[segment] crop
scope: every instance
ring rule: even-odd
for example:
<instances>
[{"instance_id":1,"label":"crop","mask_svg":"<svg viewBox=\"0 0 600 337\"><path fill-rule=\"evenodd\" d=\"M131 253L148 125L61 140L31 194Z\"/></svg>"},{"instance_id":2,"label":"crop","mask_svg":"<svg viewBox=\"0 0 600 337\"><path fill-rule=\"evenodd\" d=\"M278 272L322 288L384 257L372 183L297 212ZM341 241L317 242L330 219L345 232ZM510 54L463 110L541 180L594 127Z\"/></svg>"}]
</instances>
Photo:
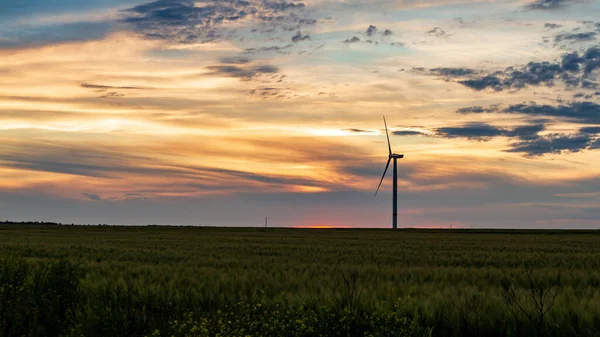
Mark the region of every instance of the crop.
<instances>
[{"instance_id":1,"label":"crop","mask_svg":"<svg viewBox=\"0 0 600 337\"><path fill-rule=\"evenodd\" d=\"M592 231L408 230L338 230L163 227L68 226L0 225L0 336L348 336L600 336L600 233Z\"/></svg>"}]
</instances>

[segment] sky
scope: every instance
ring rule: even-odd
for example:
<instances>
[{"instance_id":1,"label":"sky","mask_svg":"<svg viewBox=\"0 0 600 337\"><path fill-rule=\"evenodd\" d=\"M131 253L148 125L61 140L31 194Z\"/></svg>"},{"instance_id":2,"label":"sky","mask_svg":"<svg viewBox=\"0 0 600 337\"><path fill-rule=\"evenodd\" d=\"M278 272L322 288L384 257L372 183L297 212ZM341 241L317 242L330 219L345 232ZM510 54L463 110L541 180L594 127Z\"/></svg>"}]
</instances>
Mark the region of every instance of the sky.
<instances>
[{"instance_id":1,"label":"sky","mask_svg":"<svg viewBox=\"0 0 600 337\"><path fill-rule=\"evenodd\" d=\"M266 216L272 226L391 227L391 171L383 181L381 192L374 196L388 156L382 115L387 119L393 151L405 155L398 163L398 227L531 228L600 228L600 19L600 1L590 0L373 0L157 0L0 0L0 216L1 220L51 221L85 224L184 224L222 226L263 226Z\"/></svg>"}]
</instances>

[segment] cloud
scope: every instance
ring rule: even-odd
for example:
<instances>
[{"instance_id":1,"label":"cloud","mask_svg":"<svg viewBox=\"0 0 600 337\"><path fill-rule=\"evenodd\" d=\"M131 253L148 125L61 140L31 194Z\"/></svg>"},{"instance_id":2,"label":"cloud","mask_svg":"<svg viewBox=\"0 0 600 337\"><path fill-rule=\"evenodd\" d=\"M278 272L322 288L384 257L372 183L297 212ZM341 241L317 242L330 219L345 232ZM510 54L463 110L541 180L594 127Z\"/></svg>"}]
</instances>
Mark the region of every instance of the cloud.
<instances>
[{"instance_id":1,"label":"cloud","mask_svg":"<svg viewBox=\"0 0 600 337\"><path fill-rule=\"evenodd\" d=\"M565 135L559 134L551 134L511 144L511 149L506 150L506 152L517 152L526 154L528 156L537 156L545 154L568 152L579 152L586 149L592 149L592 138L586 134Z\"/></svg>"},{"instance_id":2,"label":"cloud","mask_svg":"<svg viewBox=\"0 0 600 337\"><path fill-rule=\"evenodd\" d=\"M277 67L270 65L241 66L239 65L215 65L204 67L209 71L208 75L215 75L219 76L232 77L244 79L250 79L256 76L263 74L271 74L278 73L279 69Z\"/></svg>"},{"instance_id":3,"label":"cloud","mask_svg":"<svg viewBox=\"0 0 600 337\"><path fill-rule=\"evenodd\" d=\"M600 126L596 126L592 127L584 127L580 129L581 134L582 133L591 134L600 134Z\"/></svg>"},{"instance_id":4,"label":"cloud","mask_svg":"<svg viewBox=\"0 0 600 337\"><path fill-rule=\"evenodd\" d=\"M391 132L392 135L401 136L421 135L430 137L453 138L464 138L472 140L487 141L495 137L500 137L517 138L523 140L538 138L538 133L545 129L544 124L536 124L519 126L512 128L505 128L497 127L486 123L474 122L458 125L460 126L434 128L426 131L418 130L396 130Z\"/></svg>"},{"instance_id":5,"label":"cloud","mask_svg":"<svg viewBox=\"0 0 600 337\"><path fill-rule=\"evenodd\" d=\"M291 37L292 42L294 42L294 43L310 39L310 36L307 34L303 35L301 31L297 31L295 35Z\"/></svg>"},{"instance_id":6,"label":"cloud","mask_svg":"<svg viewBox=\"0 0 600 337\"><path fill-rule=\"evenodd\" d=\"M104 95L100 96L102 98L121 97L125 97L125 95L118 92L109 92Z\"/></svg>"},{"instance_id":7,"label":"cloud","mask_svg":"<svg viewBox=\"0 0 600 337\"><path fill-rule=\"evenodd\" d=\"M314 25L317 21L296 12L303 9L307 6L301 2L295 2L263 0L248 1L244 0L205 0L198 6L193 0L159 0L138 5L123 11L122 21L130 25L147 38L168 40L180 43L201 43L231 38L235 32L228 28L226 24L241 21L252 24L258 24L269 27L268 29L278 29L286 31L308 25Z\"/></svg>"},{"instance_id":8,"label":"cloud","mask_svg":"<svg viewBox=\"0 0 600 337\"><path fill-rule=\"evenodd\" d=\"M91 200L96 201L101 201L102 199L100 195L96 194L87 193L83 193L82 195Z\"/></svg>"},{"instance_id":9,"label":"cloud","mask_svg":"<svg viewBox=\"0 0 600 337\"><path fill-rule=\"evenodd\" d=\"M430 135L426 133L421 131L415 130L397 130L395 131L391 131L392 135L401 136L424 135L428 136Z\"/></svg>"},{"instance_id":10,"label":"cloud","mask_svg":"<svg viewBox=\"0 0 600 337\"><path fill-rule=\"evenodd\" d=\"M207 189L213 191L235 188L238 183L241 188L252 186L256 183L275 184L285 186L296 185L322 187L327 185L327 183L309 178L264 173L258 173L242 170L180 164L167 161L148 156L130 155L126 149L106 148L99 146L84 146L70 143L60 144L47 144L35 142L23 142L17 146L3 147L0 153L0 166L11 168L32 171L54 173L115 181L126 178L137 177L133 180L143 179L151 182L145 188L157 189L162 192L189 189L192 183L197 183L199 188ZM88 199L96 200L105 199L96 194L86 193ZM162 186L164 177L169 177L169 183ZM130 193L143 193L142 189ZM127 185L134 186L133 182Z\"/></svg>"},{"instance_id":11,"label":"cloud","mask_svg":"<svg viewBox=\"0 0 600 337\"><path fill-rule=\"evenodd\" d=\"M511 105L502 110L503 113L514 113L526 115L544 116L551 117L556 117L576 122L585 123L600 124L600 105L596 103L584 101L585 102L574 102L564 105L553 106L549 105L539 105L534 103L530 104L519 104Z\"/></svg>"},{"instance_id":12,"label":"cloud","mask_svg":"<svg viewBox=\"0 0 600 337\"><path fill-rule=\"evenodd\" d=\"M263 99L268 99L272 98L279 99L285 98L288 99L298 96L290 88L276 87L258 87L249 91L249 95L254 95ZM281 75L284 76L286 75Z\"/></svg>"},{"instance_id":13,"label":"cloud","mask_svg":"<svg viewBox=\"0 0 600 337\"><path fill-rule=\"evenodd\" d=\"M475 74L476 72L475 70L468 68L433 68L435 69L431 69L428 71L432 74L440 75L446 77L461 77Z\"/></svg>"},{"instance_id":14,"label":"cloud","mask_svg":"<svg viewBox=\"0 0 600 337\"><path fill-rule=\"evenodd\" d=\"M488 140L495 137L506 137L524 139L532 139L537 137L538 133L545 129L544 125L539 124L520 126L511 129L509 128L501 128L486 123L472 122L456 127L445 127L434 129L435 135L447 138L464 138L476 140Z\"/></svg>"},{"instance_id":15,"label":"cloud","mask_svg":"<svg viewBox=\"0 0 600 337\"><path fill-rule=\"evenodd\" d=\"M374 25L369 25L367 29L363 33L366 37L366 39L362 41L365 43L373 44L373 43L377 45L386 41L385 37L393 35L393 31L386 29L381 33L378 28ZM360 38L356 36L352 36L354 37L346 39L342 43L355 43L362 42ZM401 46L405 44L399 42L390 42L390 45L395 46Z\"/></svg>"},{"instance_id":16,"label":"cloud","mask_svg":"<svg viewBox=\"0 0 600 337\"><path fill-rule=\"evenodd\" d=\"M437 128L432 130L436 137L449 138L464 138L469 140L488 141L494 138L502 137L510 139L509 148L505 152L521 153L528 157L535 157L547 154L557 154L569 152L579 152L583 150L590 150L595 149L595 143L597 140L593 131L600 131L600 127L594 128L582 128L577 134L561 134L555 133L542 135L538 134L546 129L543 124L525 125L512 128L504 128L498 127L485 123L478 123L474 122L458 126Z\"/></svg>"},{"instance_id":17,"label":"cloud","mask_svg":"<svg viewBox=\"0 0 600 337\"><path fill-rule=\"evenodd\" d=\"M221 63L226 64L246 64L250 62L251 62L251 60L245 57L234 56L232 57L224 57L221 59Z\"/></svg>"},{"instance_id":18,"label":"cloud","mask_svg":"<svg viewBox=\"0 0 600 337\"><path fill-rule=\"evenodd\" d=\"M493 126L483 123L470 123L466 125L458 127L444 127L436 129L436 135L440 136L444 138L466 138L472 140L488 140L494 137L499 136L503 134L502 130Z\"/></svg>"},{"instance_id":19,"label":"cloud","mask_svg":"<svg viewBox=\"0 0 600 337\"><path fill-rule=\"evenodd\" d=\"M544 28L551 29L556 29L562 27L562 25L553 23L545 23L544 26Z\"/></svg>"},{"instance_id":20,"label":"cloud","mask_svg":"<svg viewBox=\"0 0 600 337\"><path fill-rule=\"evenodd\" d=\"M451 34L449 34L443 30L439 27L435 27L425 33L429 34L427 35L438 37L448 37L453 35Z\"/></svg>"},{"instance_id":21,"label":"cloud","mask_svg":"<svg viewBox=\"0 0 600 337\"><path fill-rule=\"evenodd\" d=\"M477 91L492 89L496 91L510 90L519 90L531 86L552 86L557 81L561 81L570 87L580 87L590 89L596 88L597 84L591 80L592 72L600 67L600 47L595 46L587 49L581 54L576 51L563 54L559 60L554 62L545 61L541 62L530 62L520 67L508 67L503 70L489 73L478 77L472 76L482 72L467 68L437 68L429 70L429 74L442 75L448 78L458 78L457 83Z\"/></svg>"},{"instance_id":22,"label":"cloud","mask_svg":"<svg viewBox=\"0 0 600 337\"><path fill-rule=\"evenodd\" d=\"M360 129L354 128L350 128L348 129L344 129L341 131L345 131L355 133L371 133L372 131Z\"/></svg>"},{"instance_id":23,"label":"cloud","mask_svg":"<svg viewBox=\"0 0 600 337\"><path fill-rule=\"evenodd\" d=\"M502 80L496 76L492 75L488 75L483 77L472 79L465 80L457 82L467 87L478 91L483 90L487 88L491 88L497 91L503 90L506 86Z\"/></svg>"},{"instance_id":24,"label":"cloud","mask_svg":"<svg viewBox=\"0 0 600 337\"><path fill-rule=\"evenodd\" d=\"M583 127L575 134L561 134L557 133L542 135L538 134L545 129L543 125L539 124L506 129L502 129L487 125L476 128L451 128L452 133L446 136L456 136L469 138L503 136L507 137L518 138L518 142L511 143L511 148L506 152L519 152L531 157L552 153L575 152L597 149L598 137L600 126ZM497 105L486 108L475 106L458 109L457 112L463 114L492 113L512 113L533 116L555 117L574 122L589 124L600 124L600 105L593 102L570 102L572 103L555 106L530 103L516 104L503 108Z\"/></svg>"},{"instance_id":25,"label":"cloud","mask_svg":"<svg viewBox=\"0 0 600 337\"><path fill-rule=\"evenodd\" d=\"M358 36L354 36L351 38L347 39L342 42L347 43L355 43L360 42L360 38L356 37Z\"/></svg>"},{"instance_id":26,"label":"cloud","mask_svg":"<svg viewBox=\"0 0 600 337\"><path fill-rule=\"evenodd\" d=\"M368 36L372 36L377 33L377 29L376 26L372 25L369 25L369 26L365 32L366 35Z\"/></svg>"},{"instance_id":27,"label":"cloud","mask_svg":"<svg viewBox=\"0 0 600 337\"><path fill-rule=\"evenodd\" d=\"M493 106L486 108L479 106L470 106L472 107L468 107L458 108L457 113L465 114L472 113L473 113L496 112L498 108L496 107L498 106Z\"/></svg>"},{"instance_id":28,"label":"cloud","mask_svg":"<svg viewBox=\"0 0 600 337\"><path fill-rule=\"evenodd\" d=\"M504 135L508 137L512 137L517 138L524 140L532 140L538 138L538 133L544 130L545 126L542 124L537 124L533 125L528 125L516 127L512 129L504 131Z\"/></svg>"},{"instance_id":29,"label":"cloud","mask_svg":"<svg viewBox=\"0 0 600 337\"><path fill-rule=\"evenodd\" d=\"M130 90L146 90L151 89L153 88L134 86L116 86L102 85L86 83L81 83L80 86L84 88L93 89L102 89L106 90L111 89L111 90L115 89Z\"/></svg>"},{"instance_id":30,"label":"cloud","mask_svg":"<svg viewBox=\"0 0 600 337\"><path fill-rule=\"evenodd\" d=\"M535 0L535 1L527 5L526 7L530 9L539 10L551 10L558 9L562 8L565 4L572 2L571 0Z\"/></svg>"},{"instance_id":31,"label":"cloud","mask_svg":"<svg viewBox=\"0 0 600 337\"><path fill-rule=\"evenodd\" d=\"M583 32L581 33L565 33L559 34L555 36L555 42L571 41L575 42L586 41L595 40L598 33L594 32Z\"/></svg>"},{"instance_id":32,"label":"cloud","mask_svg":"<svg viewBox=\"0 0 600 337\"><path fill-rule=\"evenodd\" d=\"M291 44L287 44L289 45L279 46L269 46L254 48L248 48L244 50L244 53L248 54L252 54L268 52L285 53L289 53L288 49L290 49L293 45Z\"/></svg>"},{"instance_id":33,"label":"cloud","mask_svg":"<svg viewBox=\"0 0 600 337\"><path fill-rule=\"evenodd\" d=\"M548 105L539 105L534 102L530 103L525 103L510 105L504 108L497 106L493 106L486 108L476 106L463 108L457 110L458 113L466 114L473 113L504 113L519 114L531 116L536 116L555 117L574 122L589 124L600 124L600 105L596 103L587 101L581 102L573 102L556 106Z\"/></svg>"}]
</instances>

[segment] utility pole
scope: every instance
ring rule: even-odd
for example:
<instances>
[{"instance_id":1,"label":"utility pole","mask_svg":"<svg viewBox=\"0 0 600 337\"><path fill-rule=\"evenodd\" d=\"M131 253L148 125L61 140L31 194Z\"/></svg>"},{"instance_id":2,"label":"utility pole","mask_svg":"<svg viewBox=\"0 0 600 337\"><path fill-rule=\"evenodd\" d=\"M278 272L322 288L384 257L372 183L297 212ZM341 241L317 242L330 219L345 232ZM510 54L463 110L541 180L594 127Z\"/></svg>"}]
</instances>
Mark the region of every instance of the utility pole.
<instances>
[{"instance_id":1,"label":"utility pole","mask_svg":"<svg viewBox=\"0 0 600 337\"><path fill-rule=\"evenodd\" d=\"M267 223L268 219L269 218L265 217L265 228L267 228Z\"/></svg>"}]
</instances>

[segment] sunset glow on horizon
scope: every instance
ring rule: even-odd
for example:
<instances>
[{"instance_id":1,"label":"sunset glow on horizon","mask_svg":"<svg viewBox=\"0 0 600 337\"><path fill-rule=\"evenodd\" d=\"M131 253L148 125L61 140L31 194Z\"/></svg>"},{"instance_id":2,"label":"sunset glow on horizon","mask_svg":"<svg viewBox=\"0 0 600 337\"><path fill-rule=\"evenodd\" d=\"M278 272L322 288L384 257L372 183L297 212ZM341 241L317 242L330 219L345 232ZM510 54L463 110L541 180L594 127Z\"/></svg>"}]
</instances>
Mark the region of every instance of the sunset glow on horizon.
<instances>
[{"instance_id":1,"label":"sunset glow on horizon","mask_svg":"<svg viewBox=\"0 0 600 337\"><path fill-rule=\"evenodd\" d=\"M312 228L389 227L391 216L391 172L377 197L373 196L388 158L382 115L387 118L393 150L406 156L399 161L399 227L469 227L598 228L600 224L600 49L600 2L532 0L480 1L350 1L91 0L84 8L74 0L46 2L27 0L11 3L0 14L0 161L0 210L6 219L90 223L140 223L259 226L267 215L274 226Z\"/></svg>"}]
</instances>

